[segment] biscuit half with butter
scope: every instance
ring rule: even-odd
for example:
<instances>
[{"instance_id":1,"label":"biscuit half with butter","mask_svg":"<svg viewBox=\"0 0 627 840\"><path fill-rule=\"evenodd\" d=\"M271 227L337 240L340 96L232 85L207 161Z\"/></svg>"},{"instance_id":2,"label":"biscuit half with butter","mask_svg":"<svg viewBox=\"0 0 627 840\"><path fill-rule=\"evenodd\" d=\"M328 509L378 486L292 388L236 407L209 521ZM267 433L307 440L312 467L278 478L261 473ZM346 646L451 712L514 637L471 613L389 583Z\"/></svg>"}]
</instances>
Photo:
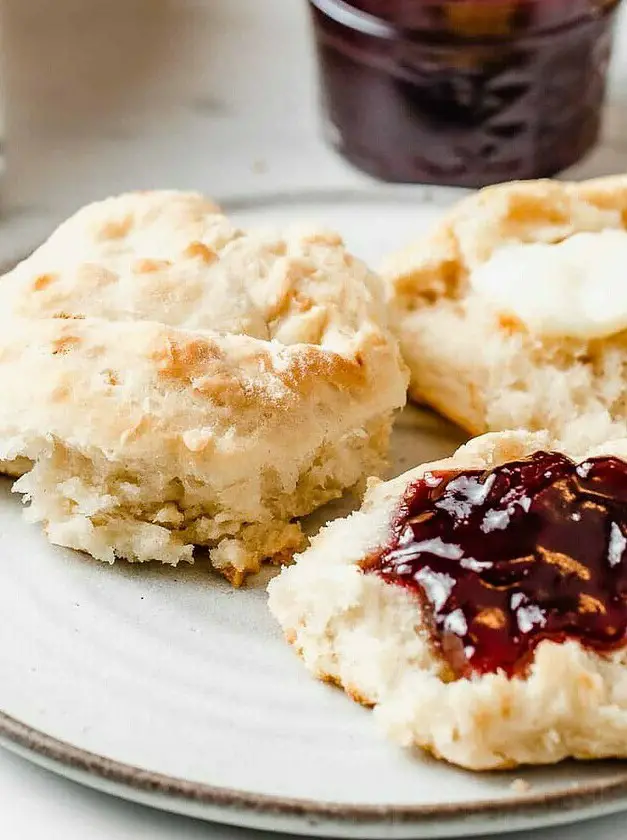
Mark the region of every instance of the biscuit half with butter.
<instances>
[{"instance_id":1,"label":"biscuit half with butter","mask_svg":"<svg viewBox=\"0 0 627 840\"><path fill-rule=\"evenodd\" d=\"M372 482L360 511L323 529L304 553L269 584L269 607L288 639L313 675L341 686L352 698L374 708L374 716L387 734L404 747L418 747L462 767L478 770L557 762L568 757L589 758L627 757L627 439L569 455L546 432L491 433L472 440L448 459L418 467L389 482Z\"/></svg>"},{"instance_id":2,"label":"biscuit half with butter","mask_svg":"<svg viewBox=\"0 0 627 840\"><path fill-rule=\"evenodd\" d=\"M429 403L473 434L512 428L545 429L575 446L627 434L627 398L624 384L627 366L627 175L576 183L546 181L516 182L486 189L460 202L430 233L405 250L389 258L383 270L390 299L392 323L411 371L410 395L415 399Z\"/></svg>"},{"instance_id":3,"label":"biscuit half with butter","mask_svg":"<svg viewBox=\"0 0 627 840\"><path fill-rule=\"evenodd\" d=\"M346 251L338 235L322 231L243 232L200 195L165 191L123 195L84 208L0 283L0 392L0 461L13 475L26 471L14 487L25 496L29 518L42 522L52 542L88 552L100 560L160 561L172 564L192 559L194 546L209 547L214 566L237 585L265 559L283 561L304 544L298 519L381 469L386 456L393 412L405 402L407 375L394 337L386 329L380 280Z\"/></svg>"}]
</instances>

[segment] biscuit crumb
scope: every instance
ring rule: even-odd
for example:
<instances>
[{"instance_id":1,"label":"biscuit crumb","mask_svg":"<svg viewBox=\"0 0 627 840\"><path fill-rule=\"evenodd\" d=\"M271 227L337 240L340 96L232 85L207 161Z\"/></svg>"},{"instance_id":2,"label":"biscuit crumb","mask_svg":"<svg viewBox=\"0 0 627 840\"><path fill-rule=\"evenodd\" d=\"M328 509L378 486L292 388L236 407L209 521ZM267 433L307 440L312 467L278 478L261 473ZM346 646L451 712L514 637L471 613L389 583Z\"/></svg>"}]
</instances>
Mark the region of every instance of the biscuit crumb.
<instances>
[{"instance_id":1,"label":"biscuit crumb","mask_svg":"<svg viewBox=\"0 0 627 840\"><path fill-rule=\"evenodd\" d=\"M517 778L509 785L512 791L517 794L522 794L526 793L530 790L531 786L529 782L521 778Z\"/></svg>"}]
</instances>

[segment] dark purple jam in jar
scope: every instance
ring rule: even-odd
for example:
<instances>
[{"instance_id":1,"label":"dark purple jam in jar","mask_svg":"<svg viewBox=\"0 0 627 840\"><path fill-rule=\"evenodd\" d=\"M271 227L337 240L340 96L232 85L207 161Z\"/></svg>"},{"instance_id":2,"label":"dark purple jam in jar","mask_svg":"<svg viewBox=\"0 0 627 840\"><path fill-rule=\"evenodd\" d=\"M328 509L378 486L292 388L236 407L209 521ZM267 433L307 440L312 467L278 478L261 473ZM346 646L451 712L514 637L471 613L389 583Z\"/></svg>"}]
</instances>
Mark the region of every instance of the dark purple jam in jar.
<instances>
[{"instance_id":1,"label":"dark purple jam in jar","mask_svg":"<svg viewBox=\"0 0 627 840\"><path fill-rule=\"evenodd\" d=\"M627 642L627 463L615 457L597 457L578 464L559 454L539 451L531 457L487 470L443 471L429 473L408 487L388 546L364 563L364 572L378 574L389 583L410 589L422 603L435 643L456 678L502 670L512 677L524 672L538 643L545 639L561 643L571 638L600 653L612 651Z\"/></svg>"},{"instance_id":2,"label":"dark purple jam in jar","mask_svg":"<svg viewBox=\"0 0 627 840\"><path fill-rule=\"evenodd\" d=\"M342 155L359 168L383 180L478 186L507 180L550 176L574 163L593 146L598 136L615 12L620 0L310 0L319 56L322 100L328 137Z\"/></svg>"}]
</instances>

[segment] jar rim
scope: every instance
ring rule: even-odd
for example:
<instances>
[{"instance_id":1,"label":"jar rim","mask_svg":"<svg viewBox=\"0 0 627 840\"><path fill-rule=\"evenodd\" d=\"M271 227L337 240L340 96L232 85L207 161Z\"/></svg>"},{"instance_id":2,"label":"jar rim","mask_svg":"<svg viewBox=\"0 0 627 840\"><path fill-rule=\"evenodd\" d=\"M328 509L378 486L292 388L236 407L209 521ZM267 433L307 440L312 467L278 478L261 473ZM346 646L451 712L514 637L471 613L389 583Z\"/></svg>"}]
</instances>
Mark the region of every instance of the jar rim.
<instances>
[{"instance_id":1,"label":"jar rim","mask_svg":"<svg viewBox=\"0 0 627 840\"><path fill-rule=\"evenodd\" d=\"M374 37L391 38L398 34L398 29L391 23L371 13L356 8L344 0L309 0L312 4L331 19L352 29Z\"/></svg>"},{"instance_id":2,"label":"jar rim","mask_svg":"<svg viewBox=\"0 0 627 840\"><path fill-rule=\"evenodd\" d=\"M402 27L389 20L367 11L358 8L349 0L309 0L310 4L332 20L353 30L369 36L385 39L397 38L407 32L406 27ZM580 8L573 14L565 17L563 23L574 23L596 13L600 14L610 11L619 5L622 0L589 0L589 9ZM487 5L499 3L503 5L512 0L455 0L461 4L465 2L472 2L478 5ZM447 0L421 0L424 6L440 6ZM548 4L552 0L525 0L530 4Z\"/></svg>"}]
</instances>

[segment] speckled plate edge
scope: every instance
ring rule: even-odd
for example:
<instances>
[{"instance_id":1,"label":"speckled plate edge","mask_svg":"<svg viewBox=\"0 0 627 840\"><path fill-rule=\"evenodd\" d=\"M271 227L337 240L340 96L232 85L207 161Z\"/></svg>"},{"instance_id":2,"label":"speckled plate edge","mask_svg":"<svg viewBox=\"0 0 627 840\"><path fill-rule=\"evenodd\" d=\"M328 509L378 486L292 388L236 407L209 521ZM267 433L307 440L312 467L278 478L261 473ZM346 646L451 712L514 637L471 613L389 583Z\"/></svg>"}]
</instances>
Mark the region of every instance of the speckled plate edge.
<instances>
[{"instance_id":1,"label":"speckled plate edge","mask_svg":"<svg viewBox=\"0 0 627 840\"><path fill-rule=\"evenodd\" d=\"M84 750L28 725L0 710L0 746L21 757L70 780L110 795L173 813L241 827L316 836L358 838L443 838L516 831L561 825L627 811L627 768L611 780L581 784L571 790L537 794L527 792L495 801L457 803L448 805L418 806L414 805L372 806L279 797L193 782L153 772ZM252 195L217 197L217 202L228 212L247 211L263 206L316 203L323 200L344 204L356 201L383 201L420 202L446 208L468 191L456 188L420 186L397 186L379 187L365 183L363 187L330 189L259 192ZM0 263L0 276L20 260L13 259Z\"/></svg>"},{"instance_id":2,"label":"speckled plate edge","mask_svg":"<svg viewBox=\"0 0 627 840\"><path fill-rule=\"evenodd\" d=\"M572 790L535 795L528 793L493 802L430 806L369 806L267 796L193 782L151 772L86 751L48 735L0 712L0 745L14 753L72 780L109 794L171 812L212 821L258 829L313 835L370 838L438 838L545 827L616 813L627 808L627 769L611 781L583 784Z\"/></svg>"}]
</instances>

